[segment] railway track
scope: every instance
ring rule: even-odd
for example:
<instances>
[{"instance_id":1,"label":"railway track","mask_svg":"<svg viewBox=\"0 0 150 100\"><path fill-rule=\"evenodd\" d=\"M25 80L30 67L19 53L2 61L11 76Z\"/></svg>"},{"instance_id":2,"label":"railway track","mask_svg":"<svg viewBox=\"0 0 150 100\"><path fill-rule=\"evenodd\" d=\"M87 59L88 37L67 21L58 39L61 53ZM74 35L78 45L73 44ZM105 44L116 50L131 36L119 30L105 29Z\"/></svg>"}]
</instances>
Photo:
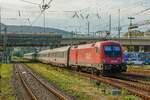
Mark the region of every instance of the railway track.
<instances>
[{"instance_id":1,"label":"railway track","mask_svg":"<svg viewBox=\"0 0 150 100\"><path fill-rule=\"evenodd\" d=\"M99 77L95 75L90 74L81 72L76 72L79 74L83 76L88 77L92 79L106 83L118 88L124 88L128 90L131 94L138 96L144 99L145 100L150 100L150 86L148 85L143 84L143 83L141 84L138 82L127 81L123 80L110 77L106 77L100 76Z\"/></svg>"},{"instance_id":2,"label":"railway track","mask_svg":"<svg viewBox=\"0 0 150 100\"><path fill-rule=\"evenodd\" d=\"M29 97L27 97L31 99L29 100L70 100L72 99L68 96L67 96L63 93L61 92L63 91L59 91L53 87L51 87L51 86L47 84L43 81L29 69L24 65L19 63L20 64L15 64L14 66L16 70L16 74L17 72L19 77L21 81L21 82L23 85Z\"/></svg>"},{"instance_id":3,"label":"railway track","mask_svg":"<svg viewBox=\"0 0 150 100\"><path fill-rule=\"evenodd\" d=\"M122 74L118 75L120 77L108 77L98 76L91 74L90 74L83 72L77 72L73 70L69 70L72 72L86 77L99 81L100 81L104 83L106 83L118 88L122 88L126 89L132 94L140 97L144 99L145 100L150 100L150 83L147 81L142 80L144 76L136 74L133 74L134 77L140 76L137 78L134 78L133 79L132 75L129 75L132 73L123 73L123 76L120 75ZM138 79L138 78L140 77L140 79Z\"/></svg>"},{"instance_id":4,"label":"railway track","mask_svg":"<svg viewBox=\"0 0 150 100\"><path fill-rule=\"evenodd\" d=\"M72 72L86 77L99 81L100 81L104 83L106 83L118 88L122 88L126 89L132 94L140 97L144 99L145 100L150 100L150 82L143 80L144 77L149 78L149 76L145 75L134 74L132 73L133 74L129 73L123 73L124 76L121 79L121 74L117 75L120 77L116 78L118 77L111 77L113 76L109 77L97 76L95 75L83 72L76 72L76 71L72 69L73 70L69 70ZM132 79L134 77L131 77L132 76L137 77L139 77L137 78ZM125 77L125 75L130 77L129 79L129 77ZM140 77L140 79L138 79L138 78Z\"/></svg>"},{"instance_id":5,"label":"railway track","mask_svg":"<svg viewBox=\"0 0 150 100\"><path fill-rule=\"evenodd\" d=\"M138 74L136 73L131 73L125 72L127 73L115 74L117 75L112 75L113 78L115 78L128 81L135 82L137 83L135 84L140 84L147 85L148 88L150 88L150 76ZM150 89L149 90L150 92Z\"/></svg>"},{"instance_id":6,"label":"railway track","mask_svg":"<svg viewBox=\"0 0 150 100\"><path fill-rule=\"evenodd\" d=\"M138 79L137 78L141 80L149 79L150 79L150 75L147 75L139 73L130 72L126 72L122 74L130 77L134 78ZM150 80L147 80L149 81L150 81Z\"/></svg>"},{"instance_id":7,"label":"railway track","mask_svg":"<svg viewBox=\"0 0 150 100\"><path fill-rule=\"evenodd\" d=\"M76 72L76 71L72 69L73 70L69 70L72 72L86 77L99 81L100 81L104 83L106 83L118 88L122 88L126 89L132 94L140 97L144 99L145 100L150 100L150 83L147 81L143 80L143 78L150 78L149 76L145 75L140 75L142 74L138 75L140 74L123 73L124 76L121 79L121 74L117 75L120 77L118 78L114 77L114 79L112 76L110 77L97 76L95 75L83 72ZM129 76L131 77L129 78L130 77L126 77L126 78L125 80L125 76ZM135 78L132 77L130 76L135 76L133 77ZM141 79L138 79L139 77ZM137 76L138 78L136 78Z\"/></svg>"}]
</instances>

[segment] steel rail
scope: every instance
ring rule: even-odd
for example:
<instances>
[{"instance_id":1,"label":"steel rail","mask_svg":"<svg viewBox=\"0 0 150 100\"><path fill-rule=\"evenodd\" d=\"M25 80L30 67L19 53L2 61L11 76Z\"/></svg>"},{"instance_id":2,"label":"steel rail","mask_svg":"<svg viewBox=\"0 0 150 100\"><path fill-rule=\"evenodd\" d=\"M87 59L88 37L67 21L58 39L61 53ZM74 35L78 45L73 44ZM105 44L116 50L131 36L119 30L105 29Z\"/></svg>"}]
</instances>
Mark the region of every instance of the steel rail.
<instances>
[{"instance_id":1,"label":"steel rail","mask_svg":"<svg viewBox=\"0 0 150 100\"><path fill-rule=\"evenodd\" d=\"M132 85L130 86L141 88L139 89L144 90L150 92L150 82L141 80L140 79L136 79L136 77L134 78L120 74L121 75L116 74L118 75L113 75L112 78L119 79L121 79L119 80L127 83L125 84ZM136 83L136 84L135 85L135 83Z\"/></svg>"},{"instance_id":2,"label":"steel rail","mask_svg":"<svg viewBox=\"0 0 150 100\"><path fill-rule=\"evenodd\" d=\"M131 85L127 84L127 82L120 82L116 80L118 79L107 78L109 77L104 77L100 76L98 77L94 75L81 72L77 72L78 74L89 78L103 82L111 85L118 88L125 88L126 89L133 94L138 96L144 99L145 100L150 100L150 97L149 92L143 91L142 89L138 89L140 88L134 86L134 87Z\"/></svg>"},{"instance_id":3,"label":"steel rail","mask_svg":"<svg viewBox=\"0 0 150 100\"><path fill-rule=\"evenodd\" d=\"M26 82L24 80L20 72L16 66L16 63L14 66L18 74L20 79L21 79L21 81L27 92L30 96L32 100L39 100L37 98L28 86Z\"/></svg>"},{"instance_id":4,"label":"steel rail","mask_svg":"<svg viewBox=\"0 0 150 100\"><path fill-rule=\"evenodd\" d=\"M140 97L144 99L145 100L150 100L150 96L149 89L146 89L135 85L130 83L131 82L127 81L129 82L117 79L111 78L106 77L98 76L91 74L80 72L76 72L72 70L70 70L70 71L83 76L86 77L96 80L100 81L104 83L106 83L118 88L123 88L127 89L130 93Z\"/></svg>"},{"instance_id":5,"label":"steel rail","mask_svg":"<svg viewBox=\"0 0 150 100\"><path fill-rule=\"evenodd\" d=\"M57 93L59 92L54 89L48 86L43 82L39 79L38 78L37 76L36 76L30 71L25 67L28 65L21 64L23 67L24 65L24 67L29 73L31 75L41 84L47 89L61 100L69 100L69 99L60 93Z\"/></svg>"}]
</instances>

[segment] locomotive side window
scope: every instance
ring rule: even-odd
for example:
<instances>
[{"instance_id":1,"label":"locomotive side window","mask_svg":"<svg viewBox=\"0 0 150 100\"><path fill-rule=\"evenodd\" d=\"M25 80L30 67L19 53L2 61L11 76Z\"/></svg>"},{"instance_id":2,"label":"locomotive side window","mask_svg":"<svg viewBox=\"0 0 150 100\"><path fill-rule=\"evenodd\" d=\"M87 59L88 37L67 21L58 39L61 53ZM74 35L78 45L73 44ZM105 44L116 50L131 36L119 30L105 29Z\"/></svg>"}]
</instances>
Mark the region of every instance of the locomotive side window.
<instances>
[{"instance_id":1,"label":"locomotive side window","mask_svg":"<svg viewBox=\"0 0 150 100\"><path fill-rule=\"evenodd\" d=\"M96 53L100 54L100 47L96 47Z\"/></svg>"}]
</instances>

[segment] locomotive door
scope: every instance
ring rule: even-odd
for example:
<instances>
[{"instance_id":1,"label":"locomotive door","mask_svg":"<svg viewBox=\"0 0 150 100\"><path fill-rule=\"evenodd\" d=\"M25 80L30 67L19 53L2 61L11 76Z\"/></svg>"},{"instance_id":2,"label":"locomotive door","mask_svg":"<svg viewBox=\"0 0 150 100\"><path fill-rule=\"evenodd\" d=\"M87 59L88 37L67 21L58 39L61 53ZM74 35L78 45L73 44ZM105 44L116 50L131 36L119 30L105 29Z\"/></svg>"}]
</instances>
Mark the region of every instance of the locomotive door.
<instances>
[{"instance_id":1,"label":"locomotive door","mask_svg":"<svg viewBox=\"0 0 150 100\"><path fill-rule=\"evenodd\" d=\"M75 62L76 60L75 64L78 64L78 50L76 50L75 55Z\"/></svg>"}]
</instances>

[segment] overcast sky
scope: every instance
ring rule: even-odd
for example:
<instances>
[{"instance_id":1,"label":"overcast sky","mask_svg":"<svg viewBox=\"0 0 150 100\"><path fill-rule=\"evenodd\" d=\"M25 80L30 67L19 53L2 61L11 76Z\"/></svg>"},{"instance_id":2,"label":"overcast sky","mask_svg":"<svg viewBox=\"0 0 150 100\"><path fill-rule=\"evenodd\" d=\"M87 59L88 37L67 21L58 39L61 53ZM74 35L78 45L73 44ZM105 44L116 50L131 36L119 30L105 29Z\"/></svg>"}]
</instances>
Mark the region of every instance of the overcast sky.
<instances>
[{"instance_id":1,"label":"overcast sky","mask_svg":"<svg viewBox=\"0 0 150 100\"><path fill-rule=\"evenodd\" d=\"M108 30L109 15L111 14L112 18L112 30L114 33L117 29L118 21L118 9L120 9L121 19L121 26L123 26L123 30L121 31L126 31L127 26L129 23L128 16L134 16L135 18L134 23L144 22L146 20L150 20L150 10L140 13L143 10L150 8L150 0L53 0L51 4L49 9L47 9L45 13L46 17L46 26L49 27L53 27L62 29L70 31L77 31L86 32L87 30L87 20L90 22L90 31L93 32L101 30ZM43 15L39 13L41 13L39 5L36 5L21 1L22 0L0 0L0 6L2 10L2 22L6 24L21 25L28 25L30 24L38 26L43 26ZM41 4L41 0L26 0L34 3ZM148 29L150 26L145 26L138 28L142 30L144 29ZM45 0L45 4L49 2L49 0ZM87 16L89 15L88 19L84 18Z\"/></svg>"}]
</instances>

